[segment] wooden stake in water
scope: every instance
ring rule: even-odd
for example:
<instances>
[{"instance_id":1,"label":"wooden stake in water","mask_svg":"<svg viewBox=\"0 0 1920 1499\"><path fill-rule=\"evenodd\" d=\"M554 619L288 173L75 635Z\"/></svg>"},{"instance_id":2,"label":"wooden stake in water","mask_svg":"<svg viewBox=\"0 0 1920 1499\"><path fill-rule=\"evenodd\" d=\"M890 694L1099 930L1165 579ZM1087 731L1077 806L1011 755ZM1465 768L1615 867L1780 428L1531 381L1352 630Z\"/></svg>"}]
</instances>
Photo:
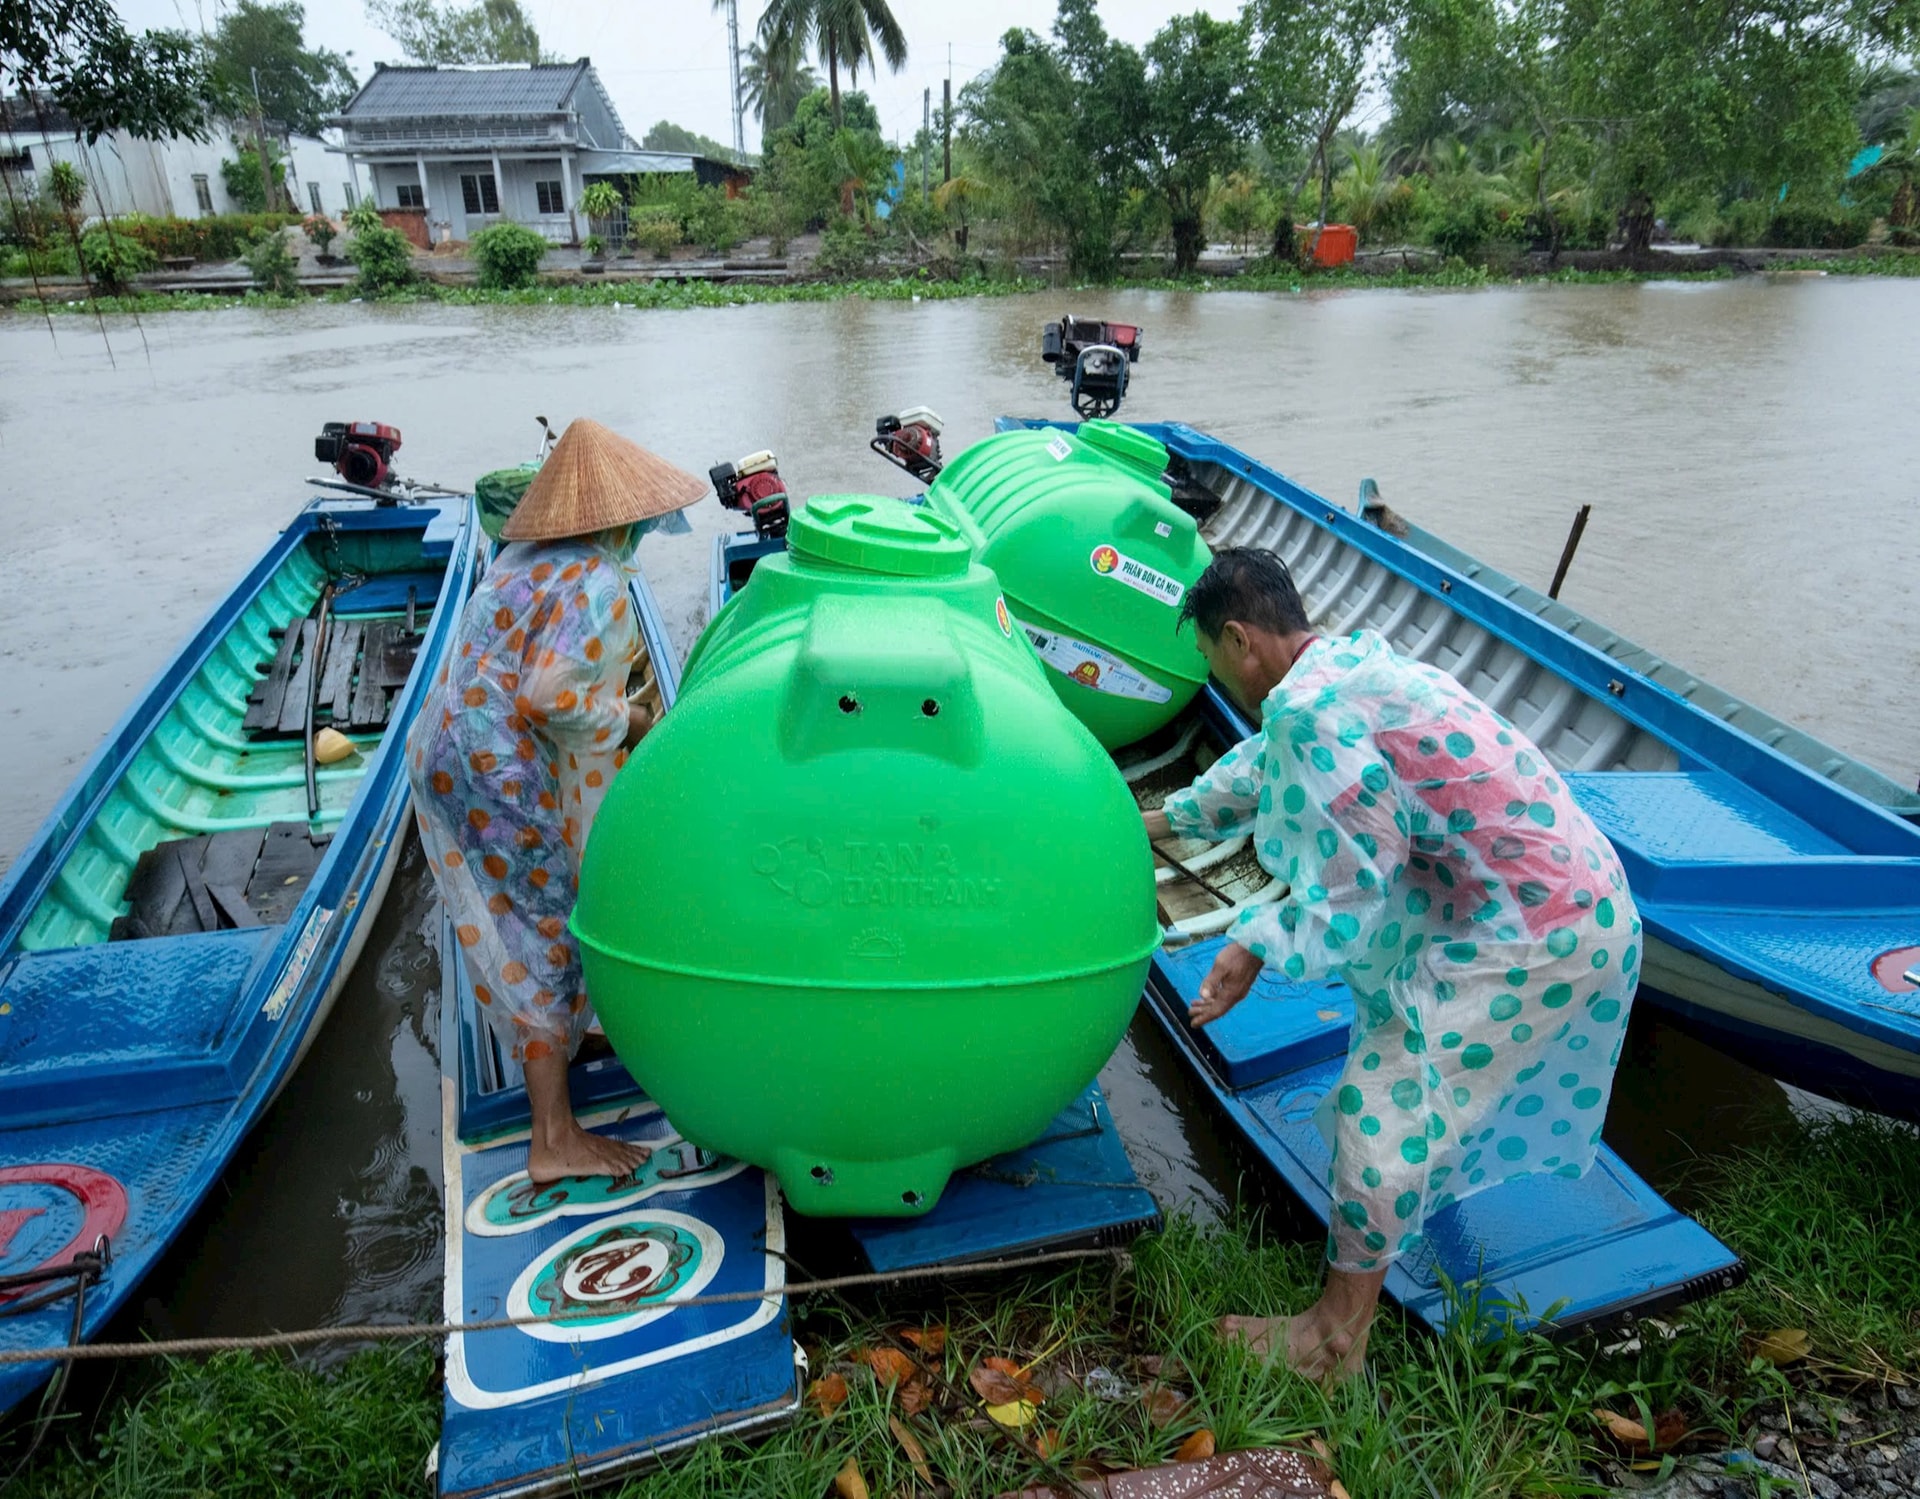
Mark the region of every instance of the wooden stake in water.
<instances>
[{"instance_id":1,"label":"wooden stake in water","mask_svg":"<svg viewBox=\"0 0 1920 1499\"><path fill-rule=\"evenodd\" d=\"M1591 509L1591 504L1582 504L1573 521L1548 592L1550 598L1557 599L1587 523Z\"/></svg>"}]
</instances>

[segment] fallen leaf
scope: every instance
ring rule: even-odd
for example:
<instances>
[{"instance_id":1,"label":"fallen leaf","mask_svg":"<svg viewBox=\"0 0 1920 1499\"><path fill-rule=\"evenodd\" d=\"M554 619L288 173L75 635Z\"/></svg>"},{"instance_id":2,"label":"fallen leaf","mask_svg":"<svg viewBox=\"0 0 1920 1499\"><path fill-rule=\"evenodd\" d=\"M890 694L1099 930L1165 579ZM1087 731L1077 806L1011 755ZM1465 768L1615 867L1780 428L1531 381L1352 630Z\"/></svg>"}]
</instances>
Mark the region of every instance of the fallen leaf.
<instances>
[{"instance_id":1,"label":"fallen leaf","mask_svg":"<svg viewBox=\"0 0 1920 1499\"><path fill-rule=\"evenodd\" d=\"M1328 1492L1331 1499L1351 1499L1350 1495L1339 1478L1334 1478L1328 1482Z\"/></svg>"},{"instance_id":2,"label":"fallen leaf","mask_svg":"<svg viewBox=\"0 0 1920 1499\"><path fill-rule=\"evenodd\" d=\"M1165 1428L1178 1422L1190 1410L1190 1397L1163 1384L1154 1384L1143 1391L1149 1420L1157 1428Z\"/></svg>"},{"instance_id":3,"label":"fallen leaf","mask_svg":"<svg viewBox=\"0 0 1920 1499\"><path fill-rule=\"evenodd\" d=\"M1606 1409L1596 1409L1593 1413L1595 1418L1615 1441L1628 1448L1649 1449L1651 1444L1645 1427L1642 1422Z\"/></svg>"},{"instance_id":4,"label":"fallen leaf","mask_svg":"<svg viewBox=\"0 0 1920 1499\"><path fill-rule=\"evenodd\" d=\"M1317 1018L1323 1022L1334 1021L1340 1019L1340 1012L1336 1010L1324 1009L1318 1009L1316 1013Z\"/></svg>"},{"instance_id":5,"label":"fallen leaf","mask_svg":"<svg viewBox=\"0 0 1920 1499\"><path fill-rule=\"evenodd\" d=\"M918 1366L902 1352L889 1348L867 1349L857 1355L860 1360L868 1365L883 1384L902 1384L915 1378L920 1372Z\"/></svg>"},{"instance_id":6,"label":"fallen leaf","mask_svg":"<svg viewBox=\"0 0 1920 1499\"><path fill-rule=\"evenodd\" d=\"M1760 1358L1777 1367L1793 1363L1806 1358L1812 1350L1811 1336L1803 1329L1791 1328L1770 1332L1759 1341L1755 1351Z\"/></svg>"},{"instance_id":7,"label":"fallen leaf","mask_svg":"<svg viewBox=\"0 0 1920 1499\"><path fill-rule=\"evenodd\" d=\"M903 1413L909 1416L920 1414L932 1404L932 1389L925 1379L914 1378L897 1387L897 1393Z\"/></svg>"},{"instance_id":8,"label":"fallen leaf","mask_svg":"<svg viewBox=\"0 0 1920 1499\"><path fill-rule=\"evenodd\" d=\"M898 1336L930 1357L937 1357L943 1352L947 1338L947 1329L942 1325L936 1325L925 1328L902 1330Z\"/></svg>"},{"instance_id":9,"label":"fallen leaf","mask_svg":"<svg viewBox=\"0 0 1920 1499\"><path fill-rule=\"evenodd\" d=\"M1182 1463L1193 1462L1212 1457L1217 1449L1213 1432L1205 1427L1193 1432L1179 1447L1174 1454L1174 1461Z\"/></svg>"},{"instance_id":10,"label":"fallen leaf","mask_svg":"<svg viewBox=\"0 0 1920 1499\"><path fill-rule=\"evenodd\" d=\"M890 1416L888 1420L889 1428L905 1453L917 1477L930 1488L934 1486L934 1479L927 1461L924 1449L912 1432L899 1418Z\"/></svg>"},{"instance_id":11,"label":"fallen leaf","mask_svg":"<svg viewBox=\"0 0 1920 1499\"><path fill-rule=\"evenodd\" d=\"M848 1399L849 1391L844 1377L838 1373L830 1373L813 1381L806 1394L822 1416L830 1416Z\"/></svg>"},{"instance_id":12,"label":"fallen leaf","mask_svg":"<svg viewBox=\"0 0 1920 1499\"><path fill-rule=\"evenodd\" d=\"M1016 1429L1028 1425L1035 1419L1037 1412L1036 1407L1030 1401L1018 1400L999 1404L989 1404L986 1408L987 1415L997 1424L1005 1428Z\"/></svg>"},{"instance_id":13,"label":"fallen leaf","mask_svg":"<svg viewBox=\"0 0 1920 1499\"><path fill-rule=\"evenodd\" d=\"M849 1458L833 1479L833 1490L839 1499L870 1499L870 1491L855 1459Z\"/></svg>"},{"instance_id":14,"label":"fallen leaf","mask_svg":"<svg viewBox=\"0 0 1920 1499\"><path fill-rule=\"evenodd\" d=\"M1671 1409L1656 1416L1654 1439L1656 1451L1664 1451L1678 1445L1690 1433L1691 1425L1684 1413L1677 1409Z\"/></svg>"},{"instance_id":15,"label":"fallen leaf","mask_svg":"<svg viewBox=\"0 0 1920 1499\"><path fill-rule=\"evenodd\" d=\"M969 1373L969 1382L985 1403L991 1406L1019 1402L1038 1404L1044 1400L1044 1392L1026 1376L1025 1371L1010 1360L998 1357L987 1357Z\"/></svg>"},{"instance_id":16,"label":"fallen leaf","mask_svg":"<svg viewBox=\"0 0 1920 1499\"><path fill-rule=\"evenodd\" d=\"M1319 1436L1313 1436L1310 1441L1310 1446L1318 1458L1323 1462L1330 1464L1332 1457L1332 1451L1328 1444Z\"/></svg>"},{"instance_id":17,"label":"fallen leaf","mask_svg":"<svg viewBox=\"0 0 1920 1499\"><path fill-rule=\"evenodd\" d=\"M1051 1459L1059 1449L1060 1433L1057 1429L1049 1429L1040 1433L1035 1440L1035 1449L1043 1459Z\"/></svg>"}]
</instances>

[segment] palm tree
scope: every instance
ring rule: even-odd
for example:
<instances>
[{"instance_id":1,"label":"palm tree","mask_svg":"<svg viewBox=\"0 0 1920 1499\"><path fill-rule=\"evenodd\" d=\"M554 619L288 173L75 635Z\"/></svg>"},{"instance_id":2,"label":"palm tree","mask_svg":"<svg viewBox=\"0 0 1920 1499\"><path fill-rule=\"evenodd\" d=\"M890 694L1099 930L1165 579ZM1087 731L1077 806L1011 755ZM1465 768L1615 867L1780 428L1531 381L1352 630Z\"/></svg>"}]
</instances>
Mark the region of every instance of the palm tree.
<instances>
[{"instance_id":1,"label":"palm tree","mask_svg":"<svg viewBox=\"0 0 1920 1499\"><path fill-rule=\"evenodd\" d=\"M813 68L805 62L804 49L782 37L750 43L742 70L742 94L761 126L763 143L767 135L791 121L801 100L818 87L819 79Z\"/></svg>"},{"instance_id":2,"label":"palm tree","mask_svg":"<svg viewBox=\"0 0 1920 1499\"><path fill-rule=\"evenodd\" d=\"M885 0L774 0L760 22L760 32L770 51L777 44L792 47L797 53L809 47L827 65L833 119L836 130L842 127L840 68L845 65L850 84L856 83L861 66L877 71L878 58L883 58L894 73L903 69L907 58L907 44L903 31Z\"/></svg>"}]
</instances>

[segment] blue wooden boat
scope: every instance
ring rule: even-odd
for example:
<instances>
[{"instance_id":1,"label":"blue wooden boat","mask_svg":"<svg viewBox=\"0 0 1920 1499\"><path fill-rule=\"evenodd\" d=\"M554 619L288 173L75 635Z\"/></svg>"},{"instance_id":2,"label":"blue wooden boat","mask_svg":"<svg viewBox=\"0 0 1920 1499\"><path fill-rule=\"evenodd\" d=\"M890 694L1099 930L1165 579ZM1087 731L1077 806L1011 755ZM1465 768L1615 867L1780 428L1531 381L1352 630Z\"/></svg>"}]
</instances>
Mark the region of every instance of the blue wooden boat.
<instances>
[{"instance_id":1,"label":"blue wooden boat","mask_svg":"<svg viewBox=\"0 0 1920 1499\"><path fill-rule=\"evenodd\" d=\"M1290 563L1316 626L1329 634L1371 628L1404 653L1445 668L1537 742L1623 858L1647 932L1641 995L1703 1038L1790 1083L1856 1106L1920 1120L1920 827L1904 819L1898 795L1882 806L1862 778L1826 765L1816 740L1792 746L1752 715L1721 716L1736 699L1692 690L1665 664L1557 618L1524 595L1470 575L1460 554L1409 545L1189 425L1143 425L1177 458L1183 479L1211 512L1203 528L1212 544L1268 546ZM1211 688L1214 704L1244 730L1247 723Z\"/></svg>"},{"instance_id":2,"label":"blue wooden boat","mask_svg":"<svg viewBox=\"0 0 1920 1499\"><path fill-rule=\"evenodd\" d=\"M19 1315L38 1298L81 1288L61 1267L89 1265L78 1335L90 1338L121 1305L189 1217L319 1031L380 905L408 825L403 731L441 665L474 574L478 531L466 496L424 504L329 498L311 501L189 638L104 742L0 885L0 1276L50 1276L0 1289L0 1348L64 1345L75 1318L71 1294ZM354 752L308 777L308 730L324 724L348 735ZM52 1364L0 1366L0 1410L13 1405L48 1377Z\"/></svg>"},{"instance_id":3,"label":"blue wooden boat","mask_svg":"<svg viewBox=\"0 0 1920 1499\"><path fill-rule=\"evenodd\" d=\"M798 1410L801 1369L787 1320L785 1207L775 1182L758 1168L709 1154L684 1141L612 1055L577 1063L569 1076L575 1111L592 1126L654 1147L637 1176L613 1184L576 1180L534 1190L525 1175L528 1108L523 1076L487 1028L443 922L442 1043L445 1178L447 1195L446 1320L466 1324L538 1311L612 1308L580 1324L456 1333L448 1339L442 1434L433 1462L438 1493L468 1499L557 1494L646 1467L705 1437L767 1430ZM1089 1088L1034 1144L955 1177L940 1205L921 1219L845 1223L840 1268L901 1269L995 1258L1023 1250L1125 1243L1160 1220L1150 1196L1137 1185L1097 1088ZM650 587L636 575L631 595L645 650L636 672L671 706L679 670ZM598 1283L623 1282L619 1297L582 1298L580 1263L590 1255ZM664 1300L732 1291L743 1299L712 1305L660 1306Z\"/></svg>"}]
</instances>

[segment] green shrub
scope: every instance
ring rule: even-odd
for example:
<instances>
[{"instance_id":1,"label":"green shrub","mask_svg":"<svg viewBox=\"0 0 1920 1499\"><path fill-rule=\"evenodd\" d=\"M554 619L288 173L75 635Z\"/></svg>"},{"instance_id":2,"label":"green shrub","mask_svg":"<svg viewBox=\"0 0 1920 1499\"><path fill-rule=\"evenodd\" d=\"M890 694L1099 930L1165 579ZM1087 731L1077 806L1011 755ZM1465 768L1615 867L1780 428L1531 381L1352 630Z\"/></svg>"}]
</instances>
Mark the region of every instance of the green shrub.
<instances>
[{"instance_id":1,"label":"green shrub","mask_svg":"<svg viewBox=\"0 0 1920 1499\"><path fill-rule=\"evenodd\" d=\"M1776 205L1767 223L1765 244L1786 248L1849 248L1864 244L1872 227L1872 212L1860 206L1838 203L1789 203Z\"/></svg>"},{"instance_id":2,"label":"green shrub","mask_svg":"<svg viewBox=\"0 0 1920 1499\"><path fill-rule=\"evenodd\" d=\"M710 253L723 254L738 245L744 237L744 214L738 202L727 197L724 189L717 187L703 187L698 191L686 220L687 237Z\"/></svg>"},{"instance_id":3,"label":"green shrub","mask_svg":"<svg viewBox=\"0 0 1920 1499\"><path fill-rule=\"evenodd\" d=\"M79 275L78 264L72 244L51 243L43 247L15 246L0 248L0 277L36 278Z\"/></svg>"},{"instance_id":4,"label":"green shrub","mask_svg":"<svg viewBox=\"0 0 1920 1499\"><path fill-rule=\"evenodd\" d=\"M342 222L348 231L357 234L383 227L384 221L378 209L371 200L363 199L347 209L342 217Z\"/></svg>"},{"instance_id":5,"label":"green shrub","mask_svg":"<svg viewBox=\"0 0 1920 1499\"><path fill-rule=\"evenodd\" d=\"M111 291L126 288L136 275L153 270L158 262L152 251L138 241L111 227L100 227L86 233L81 240L81 254L87 273L97 283Z\"/></svg>"},{"instance_id":6,"label":"green shrub","mask_svg":"<svg viewBox=\"0 0 1920 1499\"><path fill-rule=\"evenodd\" d=\"M287 243L284 231L274 230L262 235L243 257L257 287L262 291L283 296L296 296L301 291L298 260Z\"/></svg>"},{"instance_id":7,"label":"green shrub","mask_svg":"<svg viewBox=\"0 0 1920 1499\"><path fill-rule=\"evenodd\" d=\"M115 231L139 242L160 259L189 257L210 262L238 259L265 233L300 223L299 216L279 213L218 215L197 219L129 215L113 221Z\"/></svg>"},{"instance_id":8,"label":"green shrub","mask_svg":"<svg viewBox=\"0 0 1920 1499\"><path fill-rule=\"evenodd\" d=\"M358 273L352 290L361 297L376 297L410 287L415 280L410 247L404 235L380 222L376 212L374 226L358 229L345 251L346 258L357 267Z\"/></svg>"},{"instance_id":9,"label":"green shrub","mask_svg":"<svg viewBox=\"0 0 1920 1499\"><path fill-rule=\"evenodd\" d=\"M549 247L544 236L525 226L508 221L492 225L472 237L468 251L478 267L480 286L494 290L515 290L534 284L541 261Z\"/></svg>"},{"instance_id":10,"label":"green shrub","mask_svg":"<svg viewBox=\"0 0 1920 1499\"><path fill-rule=\"evenodd\" d=\"M663 260L669 258L675 246L681 242L680 216L676 210L667 205L651 205L631 210L628 223L628 242Z\"/></svg>"},{"instance_id":11,"label":"green shrub","mask_svg":"<svg viewBox=\"0 0 1920 1499\"><path fill-rule=\"evenodd\" d=\"M1463 193L1443 198L1435 204L1426 226L1427 240L1445 257L1471 258L1495 235L1500 227L1492 205L1480 193Z\"/></svg>"},{"instance_id":12,"label":"green shrub","mask_svg":"<svg viewBox=\"0 0 1920 1499\"><path fill-rule=\"evenodd\" d=\"M843 217L831 220L823 232L821 248L812 261L812 269L820 275L834 279L859 279L872 273L879 256L879 248L865 228L856 219Z\"/></svg>"}]
</instances>

